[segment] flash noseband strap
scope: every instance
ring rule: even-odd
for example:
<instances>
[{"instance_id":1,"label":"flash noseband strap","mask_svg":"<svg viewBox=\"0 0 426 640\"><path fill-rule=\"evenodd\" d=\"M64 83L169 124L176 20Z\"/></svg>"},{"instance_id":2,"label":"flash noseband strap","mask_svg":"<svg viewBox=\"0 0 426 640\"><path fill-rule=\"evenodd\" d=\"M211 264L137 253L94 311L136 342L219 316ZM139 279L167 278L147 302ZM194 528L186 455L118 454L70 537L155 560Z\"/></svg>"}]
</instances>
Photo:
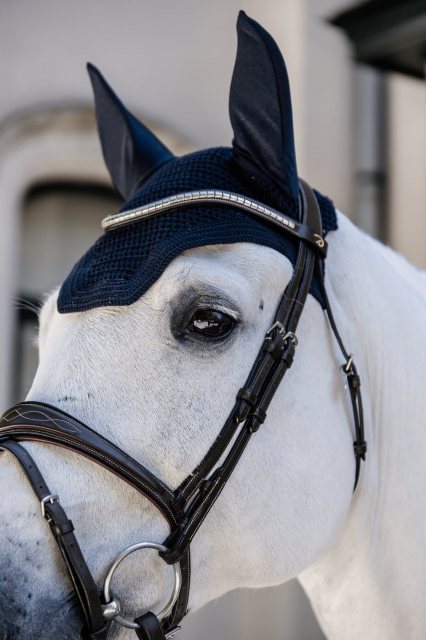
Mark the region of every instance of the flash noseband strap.
<instances>
[{"instance_id":1,"label":"flash noseband strap","mask_svg":"<svg viewBox=\"0 0 426 640\"><path fill-rule=\"evenodd\" d=\"M277 210L267 206L259 202L232 192L216 190L201 190L176 194L137 208L108 216L102 220L102 227L105 231L109 231L160 215L173 209L192 205L215 204L221 203L237 208L276 225L279 229L311 244L325 257L327 250L327 244L324 238L307 225L298 222Z\"/></svg>"}]
</instances>

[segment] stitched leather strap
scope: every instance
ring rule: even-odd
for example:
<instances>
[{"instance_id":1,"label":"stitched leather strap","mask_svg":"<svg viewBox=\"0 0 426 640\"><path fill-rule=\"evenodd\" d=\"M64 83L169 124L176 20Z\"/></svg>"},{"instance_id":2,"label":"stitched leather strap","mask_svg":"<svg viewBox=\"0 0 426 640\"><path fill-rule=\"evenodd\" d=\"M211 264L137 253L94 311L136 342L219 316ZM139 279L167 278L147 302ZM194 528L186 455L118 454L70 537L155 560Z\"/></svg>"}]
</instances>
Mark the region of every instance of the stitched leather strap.
<instances>
[{"instance_id":1,"label":"stitched leather strap","mask_svg":"<svg viewBox=\"0 0 426 640\"><path fill-rule=\"evenodd\" d=\"M59 409L43 403L31 402L22 402L8 410L2 417L0 423L0 435L12 434L15 440L31 440L55 444L76 452L103 466L124 480L151 500L163 513L168 521L175 522L175 515L171 506L173 499L173 491L144 467L117 447L110 441L97 433L80 421Z\"/></svg>"}]
</instances>

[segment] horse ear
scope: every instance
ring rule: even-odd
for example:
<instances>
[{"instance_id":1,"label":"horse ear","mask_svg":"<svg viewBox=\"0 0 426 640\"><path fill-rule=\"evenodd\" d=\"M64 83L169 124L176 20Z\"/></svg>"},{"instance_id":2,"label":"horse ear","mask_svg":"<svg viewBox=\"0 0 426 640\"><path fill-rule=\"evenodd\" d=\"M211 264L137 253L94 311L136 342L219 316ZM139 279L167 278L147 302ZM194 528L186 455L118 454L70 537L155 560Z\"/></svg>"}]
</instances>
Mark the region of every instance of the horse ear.
<instances>
[{"instance_id":1,"label":"horse ear","mask_svg":"<svg viewBox=\"0 0 426 640\"><path fill-rule=\"evenodd\" d=\"M233 143L234 153L240 165L253 174L266 174L282 190L292 197L298 199L298 181L294 142L290 88L285 64L278 46L269 34L256 22L240 11L237 23L238 44L237 55L231 84L229 105L230 117L234 135Z\"/></svg>"},{"instance_id":2,"label":"horse ear","mask_svg":"<svg viewBox=\"0 0 426 640\"><path fill-rule=\"evenodd\" d=\"M125 200L129 198L135 190L137 186L161 165L174 157L172 153L165 147L155 135L129 112L108 84L98 69L93 65L89 63L87 67L93 88L95 101L96 118L104 159L114 185Z\"/></svg>"}]
</instances>

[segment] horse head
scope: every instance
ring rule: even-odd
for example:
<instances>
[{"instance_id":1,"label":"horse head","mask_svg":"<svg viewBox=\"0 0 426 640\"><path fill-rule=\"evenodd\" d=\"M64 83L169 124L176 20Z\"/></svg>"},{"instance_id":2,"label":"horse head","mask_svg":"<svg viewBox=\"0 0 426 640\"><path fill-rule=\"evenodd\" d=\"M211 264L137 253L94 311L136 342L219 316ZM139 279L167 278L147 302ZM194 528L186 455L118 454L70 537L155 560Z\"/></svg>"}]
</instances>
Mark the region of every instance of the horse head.
<instances>
[{"instance_id":1,"label":"horse head","mask_svg":"<svg viewBox=\"0 0 426 640\"><path fill-rule=\"evenodd\" d=\"M327 323L321 268L297 284L296 297L307 287L297 338L275 319L284 292L301 266L298 247L309 245L294 233L309 230L300 218L301 200L295 155L289 83L284 63L275 41L256 23L241 12L238 21L238 51L231 85L229 106L234 138L231 148L212 148L177 158L127 110L97 69L89 65L103 154L113 182L125 202L119 214L105 222L106 231L80 260L59 290L49 296L40 314L40 364L26 403L6 414L1 425L28 423L42 429L47 421L66 447L84 424L145 468L149 484L152 473L155 501L106 467L96 464L86 446L87 459L73 451L40 441L23 444L72 521L83 557L99 588L112 562L123 549L142 541L175 542L188 523L181 513L217 485L217 471L239 437L238 427L251 420L250 443L242 452L237 464L191 536L191 586L188 604L190 612L233 588L278 585L299 574L328 548L346 517L351 503L355 465L352 452L353 428L337 366L341 363ZM78 638L84 619L65 567L22 469L6 450L0 464L2 482L1 527L4 537L0 552L2 572L0 630L5 638ZM122 617L133 620L146 611L159 611L173 588L173 569L155 552L136 551L115 571L110 588L122 605ZM246 382L261 349L286 369L294 365L268 405L257 406L254 392ZM232 413L239 388L239 412L229 441L196 491L187 490L185 505L177 493L173 505L168 492L188 485ZM332 202L317 192L316 198L322 218L316 242L324 247L324 236L338 227ZM189 562L186 547L182 542L173 561ZM262 378L263 389L271 390L275 368ZM114 637L130 637L124 627L112 623ZM289 226L290 233L278 230L273 215ZM54 510L57 499L47 498L43 508ZM185 580L189 579L187 564L181 565ZM172 541L173 517L179 526ZM100 462L105 444L98 440ZM233 202L228 194L238 194L240 201Z\"/></svg>"}]
</instances>

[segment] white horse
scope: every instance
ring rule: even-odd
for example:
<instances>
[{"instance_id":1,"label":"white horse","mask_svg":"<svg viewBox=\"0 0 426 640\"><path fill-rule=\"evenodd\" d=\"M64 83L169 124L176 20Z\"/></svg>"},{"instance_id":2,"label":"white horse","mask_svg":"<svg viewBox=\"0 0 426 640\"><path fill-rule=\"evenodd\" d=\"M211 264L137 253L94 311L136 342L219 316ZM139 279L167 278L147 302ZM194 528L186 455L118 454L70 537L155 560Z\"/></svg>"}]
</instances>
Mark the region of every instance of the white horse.
<instances>
[{"instance_id":1,"label":"white horse","mask_svg":"<svg viewBox=\"0 0 426 640\"><path fill-rule=\"evenodd\" d=\"M189 612L234 588L275 586L297 576L307 594L327 638L331 640L418 640L426 638L426 510L423 499L426 453L425 402L422 365L426 357L426 277L389 249L360 232L340 213L337 230L329 234L326 281L330 302L345 341L353 349L363 383L366 436L370 450L354 495L353 421L339 366L343 363L320 304L309 295L298 330L299 344L294 365L273 399L265 424L253 438L220 497L192 543L192 575ZM77 417L142 462L171 487L177 486L202 458L219 431L251 367L293 269L288 257L268 247L247 242L193 248L177 256L142 297L129 306L103 306L66 315L57 311L57 290L47 300L40 314L40 365L27 399L51 403ZM78 609L58 551L50 537L23 472L11 456L4 452L0 459L1 494L0 601L0 635L1 639L77 638L80 624ZM111 562L123 548L142 539L162 542L168 535L168 526L151 503L101 467L55 446L25 444L73 520L86 561L100 585ZM170 589L171 569L153 553L135 554L122 565L113 582L129 616L160 607ZM231 339L217 345L200 340L179 341L173 328L178 318L191 317L200 299L237 321ZM117 626L114 637L122 639L135 637Z\"/></svg>"}]
</instances>

